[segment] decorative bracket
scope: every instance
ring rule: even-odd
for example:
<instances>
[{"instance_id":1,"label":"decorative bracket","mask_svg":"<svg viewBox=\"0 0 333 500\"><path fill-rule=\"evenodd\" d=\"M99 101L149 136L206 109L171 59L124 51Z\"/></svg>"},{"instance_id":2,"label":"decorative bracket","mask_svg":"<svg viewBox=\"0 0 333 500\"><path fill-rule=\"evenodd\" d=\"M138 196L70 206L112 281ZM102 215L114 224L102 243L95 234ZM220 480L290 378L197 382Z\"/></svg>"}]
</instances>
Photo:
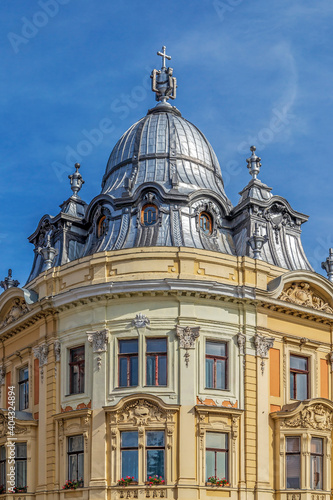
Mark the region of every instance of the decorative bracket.
<instances>
[{"instance_id":1,"label":"decorative bracket","mask_svg":"<svg viewBox=\"0 0 333 500\"><path fill-rule=\"evenodd\" d=\"M254 337L254 343L256 351L256 356L260 356L262 361L261 362L261 368L262 374L264 374L265 362L264 360L268 358L268 355L269 349L273 347L274 342L275 338L271 337L265 337L258 334L257 333Z\"/></svg>"},{"instance_id":2,"label":"decorative bracket","mask_svg":"<svg viewBox=\"0 0 333 500\"><path fill-rule=\"evenodd\" d=\"M48 360L48 356L49 348L48 344L46 342L42 344L33 348L33 352L36 359L37 358L39 362L39 366L41 375L41 381L43 381L44 370L43 366L47 364Z\"/></svg>"},{"instance_id":3,"label":"decorative bracket","mask_svg":"<svg viewBox=\"0 0 333 500\"><path fill-rule=\"evenodd\" d=\"M179 339L179 345L181 349L182 347L186 351L184 356L186 365L188 368L189 358L190 358L189 349L194 348L195 344L195 339L199 337L200 327L183 327L176 325L176 333Z\"/></svg>"},{"instance_id":4,"label":"decorative bracket","mask_svg":"<svg viewBox=\"0 0 333 500\"><path fill-rule=\"evenodd\" d=\"M95 353L100 353L105 352L107 351L108 337L108 331L109 330L105 329L104 330L98 331L87 332L88 341L92 344L94 354ZM97 360L98 371L100 371L102 363L102 359L100 355L99 357L98 355Z\"/></svg>"}]
</instances>

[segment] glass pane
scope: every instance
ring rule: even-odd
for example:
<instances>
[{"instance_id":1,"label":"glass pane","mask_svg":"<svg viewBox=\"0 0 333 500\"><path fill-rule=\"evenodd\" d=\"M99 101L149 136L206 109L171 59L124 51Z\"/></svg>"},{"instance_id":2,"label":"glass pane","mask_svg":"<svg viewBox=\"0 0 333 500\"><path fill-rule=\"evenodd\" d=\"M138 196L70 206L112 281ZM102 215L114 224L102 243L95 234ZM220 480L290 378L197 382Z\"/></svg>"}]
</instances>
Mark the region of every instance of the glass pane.
<instances>
[{"instance_id":1,"label":"glass pane","mask_svg":"<svg viewBox=\"0 0 333 500\"><path fill-rule=\"evenodd\" d=\"M6 459L6 450L5 446L1 446L0 449L0 459L2 460Z\"/></svg>"},{"instance_id":2,"label":"glass pane","mask_svg":"<svg viewBox=\"0 0 333 500\"><path fill-rule=\"evenodd\" d=\"M158 384L161 386L166 386L167 384L167 356L159 356L158 359Z\"/></svg>"},{"instance_id":3,"label":"glass pane","mask_svg":"<svg viewBox=\"0 0 333 500\"><path fill-rule=\"evenodd\" d=\"M311 456L311 489L323 489L323 457L319 456Z\"/></svg>"},{"instance_id":4,"label":"glass pane","mask_svg":"<svg viewBox=\"0 0 333 500\"><path fill-rule=\"evenodd\" d=\"M27 458L27 447L26 443L16 443L16 458Z\"/></svg>"},{"instance_id":5,"label":"glass pane","mask_svg":"<svg viewBox=\"0 0 333 500\"><path fill-rule=\"evenodd\" d=\"M27 472L27 464L25 460L16 460L15 464L16 468L16 486L20 488L26 487L27 483L27 476L26 478Z\"/></svg>"},{"instance_id":6,"label":"glass pane","mask_svg":"<svg viewBox=\"0 0 333 500\"><path fill-rule=\"evenodd\" d=\"M290 367L294 369L303 370L307 370L307 358L300 357L291 355L290 358Z\"/></svg>"},{"instance_id":7,"label":"glass pane","mask_svg":"<svg viewBox=\"0 0 333 500\"><path fill-rule=\"evenodd\" d=\"M134 386L138 385L138 357L136 356L132 356L130 359L130 386Z\"/></svg>"},{"instance_id":8,"label":"glass pane","mask_svg":"<svg viewBox=\"0 0 333 500\"><path fill-rule=\"evenodd\" d=\"M78 435L76 436L72 436L68 438L68 450L69 452L76 451L83 451L83 437L82 435Z\"/></svg>"},{"instance_id":9,"label":"glass pane","mask_svg":"<svg viewBox=\"0 0 333 500\"><path fill-rule=\"evenodd\" d=\"M167 350L167 340L168 339L165 338L161 339L147 339L147 353L151 353L166 352Z\"/></svg>"},{"instance_id":10,"label":"glass pane","mask_svg":"<svg viewBox=\"0 0 333 500\"><path fill-rule=\"evenodd\" d=\"M68 458L69 480L73 481L77 481L77 455L75 454L73 455L69 455Z\"/></svg>"},{"instance_id":11,"label":"glass pane","mask_svg":"<svg viewBox=\"0 0 333 500\"><path fill-rule=\"evenodd\" d=\"M226 387L226 361L224 360L216 360L216 388L221 389L225 389Z\"/></svg>"},{"instance_id":12,"label":"glass pane","mask_svg":"<svg viewBox=\"0 0 333 500\"><path fill-rule=\"evenodd\" d=\"M307 399L308 395L307 390L307 381L308 379L307 374L298 374L300 373L296 374L296 399L300 400L304 400Z\"/></svg>"},{"instance_id":13,"label":"glass pane","mask_svg":"<svg viewBox=\"0 0 333 500\"><path fill-rule=\"evenodd\" d=\"M134 431L130 431L128 432L122 432L121 435L121 447L123 448L127 447L128 448L134 448L138 447L138 432Z\"/></svg>"},{"instance_id":14,"label":"glass pane","mask_svg":"<svg viewBox=\"0 0 333 500\"><path fill-rule=\"evenodd\" d=\"M206 451L206 479L207 479L212 476L215 476L215 452L211 451Z\"/></svg>"},{"instance_id":15,"label":"glass pane","mask_svg":"<svg viewBox=\"0 0 333 500\"><path fill-rule=\"evenodd\" d=\"M290 437L286 438L286 451L289 452L299 452L300 450L300 439L297 437Z\"/></svg>"},{"instance_id":16,"label":"glass pane","mask_svg":"<svg viewBox=\"0 0 333 500\"><path fill-rule=\"evenodd\" d=\"M123 450L121 453L122 466L121 471L122 477L131 476L129 477L133 477L136 481L138 477L138 451L136 450Z\"/></svg>"},{"instance_id":17,"label":"glass pane","mask_svg":"<svg viewBox=\"0 0 333 500\"><path fill-rule=\"evenodd\" d=\"M228 444L227 443L227 434L223 433L217 433L207 432L206 435L206 448L223 449L227 449Z\"/></svg>"},{"instance_id":18,"label":"glass pane","mask_svg":"<svg viewBox=\"0 0 333 500\"><path fill-rule=\"evenodd\" d=\"M27 368L20 369L19 374L19 381L27 380L28 378L28 368L26 367Z\"/></svg>"},{"instance_id":19,"label":"glass pane","mask_svg":"<svg viewBox=\"0 0 333 500\"><path fill-rule=\"evenodd\" d=\"M127 386L127 358L120 358L119 361L119 386L122 387Z\"/></svg>"},{"instance_id":20,"label":"glass pane","mask_svg":"<svg viewBox=\"0 0 333 500\"><path fill-rule=\"evenodd\" d=\"M209 388L213 388L214 386L213 378L214 364L214 360L212 359L206 358L206 387Z\"/></svg>"},{"instance_id":21,"label":"glass pane","mask_svg":"<svg viewBox=\"0 0 333 500\"><path fill-rule=\"evenodd\" d=\"M70 350L70 361L73 362L83 361L84 359L84 346L80 346L80 347L73 349Z\"/></svg>"},{"instance_id":22,"label":"glass pane","mask_svg":"<svg viewBox=\"0 0 333 500\"><path fill-rule=\"evenodd\" d=\"M219 356L226 356L226 343L220 342L215 342L207 341L206 344L206 354L210 355Z\"/></svg>"},{"instance_id":23,"label":"glass pane","mask_svg":"<svg viewBox=\"0 0 333 500\"><path fill-rule=\"evenodd\" d=\"M155 450L147 450L147 479L151 476L155 475L160 476L164 479L164 450L161 450L157 449Z\"/></svg>"},{"instance_id":24,"label":"glass pane","mask_svg":"<svg viewBox=\"0 0 333 500\"><path fill-rule=\"evenodd\" d=\"M300 487L300 455L296 454L298 455L287 455L286 458L286 474L287 478L286 480L287 488L290 489L299 489Z\"/></svg>"},{"instance_id":25,"label":"glass pane","mask_svg":"<svg viewBox=\"0 0 333 500\"><path fill-rule=\"evenodd\" d=\"M78 480L81 481L83 480L84 476L84 455L85 454L82 453L78 454Z\"/></svg>"},{"instance_id":26,"label":"glass pane","mask_svg":"<svg viewBox=\"0 0 333 500\"><path fill-rule=\"evenodd\" d=\"M146 368L147 372L146 376L147 380L147 385L151 385L151 386L155 385L155 368L156 370L155 356L147 356L147 363Z\"/></svg>"},{"instance_id":27,"label":"glass pane","mask_svg":"<svg viewBox=\"0 0 333 500\"><path fill-rule=\"evenodd\" d=\"M123 354L124 353L128 354L133 353L137 353L138 351L138 340L136 339L133 339L129 340L120 340L119 343L119 352Z\"/></svg>"},{"instance_id":28,"label":"glass pane","mask_svg":"<svg viewBox=\"0 0 333 500\"><path fill-rule=\"evenodd\" d=\"M150 447L154 446L159 447L164 447L164 431L147 431L146 434L146 443L147 447Z\"/></svg>"},{"instance_id":29,"label":"glass pane","mask_svg":"<svg viewBox=\"0 0 333 500\"><path fill-rule=\"evenodd\" d=\"M5 489L6 483L6 466L5 462L1 462L0 465L0 486L4 487Z\"/></svg>"},{"instance_id":30,"label":"glass pane","mask_svg":"<svg viewBox=\"0 0 333 500\"><path fill-rule=\"evenodd\" d=\"M295 384L295 380L294 373L290 373L290 395L291 399L295 399L296 389Z\"/></svg>"},{"instance_id":31,"label":"glass pane","mask_svg":"<svg viewBox=\"0 0 333 500\"><path fill-rule=\"evenodd\" d=\"M227 452L217 452L216 454L217 474L216 474L220 479L225 478L227 478L228 474L227 465Z\"/></svg>"},{"instance_id":32,"label":"glass pane","mask_svg":"<svg viewBox=\"0 0 333 500\"><path fill-rule=\"evenodd\" d=\"M322 454L323 450L323 440L320 438L312 438L311 441L311 453Z\"/></svg>"}]
</instances>

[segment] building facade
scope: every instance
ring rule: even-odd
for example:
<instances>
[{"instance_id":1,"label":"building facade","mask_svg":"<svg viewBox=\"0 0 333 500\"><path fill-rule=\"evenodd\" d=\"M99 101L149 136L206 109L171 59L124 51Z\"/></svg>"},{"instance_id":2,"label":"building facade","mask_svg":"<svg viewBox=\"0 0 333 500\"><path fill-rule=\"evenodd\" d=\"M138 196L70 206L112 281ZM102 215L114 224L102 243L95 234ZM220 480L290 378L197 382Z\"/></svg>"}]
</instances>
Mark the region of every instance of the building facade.
<instances>
[{"instance_id":1,"label":"building facade","mask_svg":"<svg viewBox=\"0 0 333 500\"><path fill-rule=\"evenodd\" d=\"M308 219L258 179L261 163L253 146L247 163L251 179L234 208L225 193L218 160L206 137L167 101L176 97L176 80L162 48L162 69L152 71L152 86L158 104L124 134L114 148L108 162L100 193L88 205L78 195L83 183L78 164L70 178L73 195L62 204L59 215L42 217L30 240L36 249L28 283L21 289L10 274L1 284L5 290L0 297L1 374L0 447L0 498L13 498L10 480L14 480L16 498L49 500L80 499L156 498L206 499L219 496L234 499L329 500L332 490L332 362L333 287L331 281L313 272L301 244L301 225ZM323 266L332 272L332 255Z\"/></svg>"}]
</instances>

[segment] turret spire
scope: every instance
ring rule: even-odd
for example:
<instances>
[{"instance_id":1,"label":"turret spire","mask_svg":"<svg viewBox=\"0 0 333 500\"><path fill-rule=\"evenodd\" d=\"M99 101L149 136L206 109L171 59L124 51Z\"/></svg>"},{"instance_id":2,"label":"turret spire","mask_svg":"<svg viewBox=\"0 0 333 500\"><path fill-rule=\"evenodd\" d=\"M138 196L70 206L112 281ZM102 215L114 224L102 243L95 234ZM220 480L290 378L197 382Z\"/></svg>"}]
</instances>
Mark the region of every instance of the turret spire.
<instances>
[{"instance_id":1,"label":"turret spire","mask_svg":"<svg viewBox=\"0 0 333 500\"><path fill-rule=\"evenodd\" d=\"M166 59L171 61L171 56L166 54L166 46L162 46L162 52L158 50L157 55L162 56L162 68L159 70L154 69L151 74L152 82L152 91L156 93L156 100L160 102L157 106L162 104L166 105L169 98L174 99L176 98L176 90L177 86L176 82L176 78L172 76L173 74L173 68L166 68Z\"/></svg>"}]
</instances>

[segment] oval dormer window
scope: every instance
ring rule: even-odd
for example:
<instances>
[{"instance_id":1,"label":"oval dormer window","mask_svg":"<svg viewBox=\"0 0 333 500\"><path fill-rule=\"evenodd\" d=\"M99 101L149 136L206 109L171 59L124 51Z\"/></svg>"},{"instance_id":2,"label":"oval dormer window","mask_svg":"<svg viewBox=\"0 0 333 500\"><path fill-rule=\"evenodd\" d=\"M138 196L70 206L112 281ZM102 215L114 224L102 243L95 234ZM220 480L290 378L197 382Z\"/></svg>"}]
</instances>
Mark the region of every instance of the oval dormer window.
<instances>
[{"instance_id":1,"label":"oval dormer window","mask_svg":"<svg viewBox=\"0 0 333 500\"><path fill-rule=\"evenodd\" d=\"M105 235L105 234L107 230L107 222L106 217L104 214L99 220L97 226L97 237L100 238Z\"/></svg>"},{"instance_id":2,"label":"oval dormer window","mask_svg":"<svg viewBox=\"0 0 333 500\"><path fill-rule=\"evenodd\" d=\"M199 225L200 229L204 234L209 235L212 233L212 218L209 214L205 212L201 212L199 216Z\"/></svg>"},{"instance_id":3,"label":"oval dormer window","mask_svg":"<svg viewBox=\"0 0 333 500\"><path fill-rule=\"evenodd\" d=\"M151 204L147 205L146 205L142 208L141 217L141 223L145 226L150 226L156 223L157 219L158 210L156 206Z\"/></svg>"}]
</instances>

